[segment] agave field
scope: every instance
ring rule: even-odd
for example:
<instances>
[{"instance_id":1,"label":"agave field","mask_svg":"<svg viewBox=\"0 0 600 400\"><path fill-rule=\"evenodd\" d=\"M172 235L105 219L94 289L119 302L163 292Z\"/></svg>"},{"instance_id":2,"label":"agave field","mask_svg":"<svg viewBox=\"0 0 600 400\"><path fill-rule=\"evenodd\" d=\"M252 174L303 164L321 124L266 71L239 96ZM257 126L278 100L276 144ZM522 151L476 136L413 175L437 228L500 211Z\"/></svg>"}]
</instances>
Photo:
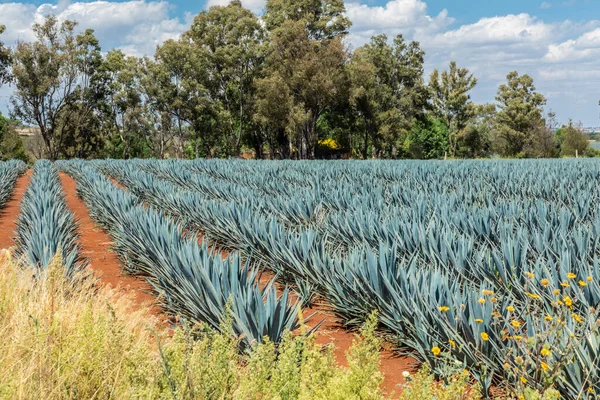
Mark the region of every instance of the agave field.
<instances>
[{"instance_id":1,"label":"agave field","mask_svg":"<svg viewBox=\"0 0 600 400\"><path fill-rule=\"evenodd\" d=\"M451 370L467 369L486 394L494 386L512 390L557 388L565 398L593 398L600 390L600 338L598 330L600 293L600 163L594 160L468 161L371 161L309 162L216 160L181 160L73 161L37 162L21 208L16 235L16 254L42 269L60 247L69 275L87 266L77 247L77 225L66 207L58 176L59 170L71 176L93 219L109 234L126 272L145 277L159 296L166 311L192 322L202 321L219 330L224 315L231 312L234 332L242 338L241 351L252 351L253 344L268 339L279 343L285 331L299 327L299 308L317 302L330 308L349 330L360 326L376 310L381 334L400 354L409 354L443 377ZM0 164L0 205L7 199L18 176L26 169L25 165L13 162ZM268 284L258 284L262 271L270 271L275 278ZM229 252L225 259L217 249Z\"/></svg>"}]
</instances>

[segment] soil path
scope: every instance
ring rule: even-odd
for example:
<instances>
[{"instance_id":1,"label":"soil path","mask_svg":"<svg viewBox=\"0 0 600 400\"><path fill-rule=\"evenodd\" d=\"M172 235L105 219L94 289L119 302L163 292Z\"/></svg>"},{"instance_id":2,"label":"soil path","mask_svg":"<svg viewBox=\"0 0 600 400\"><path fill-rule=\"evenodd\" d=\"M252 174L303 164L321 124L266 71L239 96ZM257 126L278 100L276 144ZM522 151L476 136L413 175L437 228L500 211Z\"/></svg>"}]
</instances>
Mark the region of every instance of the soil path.
<instances>
[{"instance_id":1,"label":"soil path","mask_svg":"<svg viewBox=\"0 0 600 400\"><path fill-rule=\"evenodd\" d=\"M142 278L129 275L123 272L121 263L117 255L111 248L112 242L107 233L91 219L88 209L84 202L77 196L75 179L61 172L60 177L68 206L78 222L79 243L82 255L90 260L90 268L99 274L100 281L132 297L134 308L150 307L151 314L161 316L161 309L156 304L156 299L152 294L152 287Z\"/></svg>"},{"instance_id":2,"label":"soil path","mask_svg":"<svg viewBox=\"0 0 600 400\"><path fill-rule=\"evenodd\" d=\"M29 184L33 170L30 169L17 179L17 180L11 197L0 212L0 249L7 249L14 246L14 239L17 220L20 212L21 202L24 194Z\"/></svg>"}]
</instances>

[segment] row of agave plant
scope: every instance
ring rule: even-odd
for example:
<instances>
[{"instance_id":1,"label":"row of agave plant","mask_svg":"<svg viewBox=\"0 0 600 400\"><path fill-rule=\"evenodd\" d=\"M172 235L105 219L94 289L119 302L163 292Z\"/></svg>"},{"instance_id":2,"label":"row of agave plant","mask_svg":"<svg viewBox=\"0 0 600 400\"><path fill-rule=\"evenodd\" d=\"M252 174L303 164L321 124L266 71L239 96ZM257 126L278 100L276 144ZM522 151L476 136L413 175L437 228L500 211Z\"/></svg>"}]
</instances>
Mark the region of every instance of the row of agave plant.
<instances>
[{"instance_id":1,"label":"row of agave plant","mask_svg":"<svg viewBox=\"0 0 600 400\"><path fill-rule=\"evenodd\" d=\"M116 251L129 273L145 276L156 291L166 310L189 321L204 322L217 329L221 328L224 316L230 306L234 333L240 338L242 349L249 350L256 342L262 342L265 337L276 343L280 342L285 332L295 330L299 325L298 316L299 308L297 303L290 300L288 288L280 296L271 282L262 288L258 285L260 277L258 269L242 262L238 256L224 258L205 244L199 244L197 238L185 233L178 224L162 212L140 204L132 194L116 186L95 169L80 161L59 162L60 168L77 180L77 192L89 208L91 216L103 227L113 239Z\"/></svg>"},{"instance_id":2,"label":"row of agave plant","mask_svg":"<svg viewBox=\"0 0 600 400\"><path fill-rule=\"evenodd\" d=\"M540 389L549 384L556 385L566 397L592 396L592 392L600 390L600 347L598 340L596 307L600 298L600 277L596 253L597 249L593 224L576 217L576 223L565 223L570 214L560 213L549 218L547 208L527 209L531 204L523 200L519 206L542 225L553 224L534 237L518 223L524 223L510 207L503 207L504 217L493 226L497 236L484 247L481 237L474 244L452 247L461 240L448 232L466 237L465 231L455 224L442 221L423 232L416 222L405 223L415 230L389 233L385 224L375 224L377 228L364 227L363 231L379 229L389 240L356 242L351 229L347 234L349 243L341 249L328 238L328 215L323 220L320 228L293 229L274 218L264 218L264 211L257 211L256 200L244 199L229 201L211 196L186 179L189 166L172 163L159 164L110 162L97 164L102 170L118 179L142 200L179 218L188 228L201 230L216 243L241 251L250 259L261 261L263 266L271 269L284 281L311 288L319 292L347 324L360 324L373 309L378 310L382 329L412 354L442 375L450 359L467 366L486 391L491 385L501 381ZM358 213L346 210L348 222ZM475 224L466 212L467 227ZM587 210L588 217L597 215L595 210ZM550 346L555 350L550 357L547 352ZM563 206L569 194L561 197ZM421 244L410 249L412 241ZM160 171L151 175L143 171Z\"/></svg>"},{"instance_id":3,"label":"row of agave plant","mask_svg":"<svg viewBox=\"0 0 600 400\"><path fill-rule=\"evenodd\" d=\"M15 255L26 265L36 267L36 273L43 273L56 255L60 252L67 276L73 277L86 266L87 262L82 255L78 244L77 221L67 206L61 182L56 167L47 160L40 160L35 163L32 177L23 197L17 223L15 245Z\"/></svg>"},{"instance_id":4,"label":"row of agave plant","mask_svg":"<svg viewBox=\"0 0 600 400\"><path fill-rule=\"evenodd\" d=\"M12 161L4 162L0 161L0 209L2 209L12 194L15 183L19 176L23 174L26 171L27 167L25 163L21 161Z\"/></svg>"}]
</instances>

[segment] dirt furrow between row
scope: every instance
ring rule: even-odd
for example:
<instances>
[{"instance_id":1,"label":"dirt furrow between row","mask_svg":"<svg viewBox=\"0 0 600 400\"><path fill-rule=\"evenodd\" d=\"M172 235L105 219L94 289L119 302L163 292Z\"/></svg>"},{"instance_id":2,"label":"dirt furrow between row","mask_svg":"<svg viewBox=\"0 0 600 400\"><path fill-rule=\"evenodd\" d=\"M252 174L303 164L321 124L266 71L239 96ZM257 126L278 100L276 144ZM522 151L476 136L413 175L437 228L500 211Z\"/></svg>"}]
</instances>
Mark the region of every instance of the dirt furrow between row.
<instances>
[{"instance_id":1,"label":"dirt furrow between row","mask_svg":"<svg viewBox=\"0 0 600 400\"><path fill-rule=\"evenodd\" d=\"M90 268L99 275L101 283L112 287L127 295L132 296L133 306L137 308L150 307L151 313L157 316L162 320L161 309L156 303L156 299L152 294L152 289L149 283L143 278L126 274L123 270L121 261L111 247L113 243L107 233L93 221L85 204L77 195L75 179L61 172L60 177L68 206L78 222L79 243L82 253L90 262Z\"/></svg>"},{"instance_id":2,"label":"dirt furrow between row","mask_svg":"<svg viewBox=\"0 0 600 400\"><path fill-rule=\"evenodd\" d=\"M8 249L14 246L15 231L20 210L22 199L31 179L32 171L31 169L17 179L13 193L11 197L2 210L0 210L0 249Z\"/></svg>"}]
</instances>

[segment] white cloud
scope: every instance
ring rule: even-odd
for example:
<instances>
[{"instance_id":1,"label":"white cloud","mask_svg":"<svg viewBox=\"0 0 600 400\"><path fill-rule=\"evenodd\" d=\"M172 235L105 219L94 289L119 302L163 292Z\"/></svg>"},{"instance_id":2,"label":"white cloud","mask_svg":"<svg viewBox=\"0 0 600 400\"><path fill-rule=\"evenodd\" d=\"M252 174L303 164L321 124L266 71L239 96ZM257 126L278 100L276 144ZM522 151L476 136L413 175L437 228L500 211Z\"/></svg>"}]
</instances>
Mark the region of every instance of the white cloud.
<instances>
[{"instance_id":1,"label":"white cloud","mask_svg":"<svg viewBox=\"0 0 600 400\"><path fill-rule=\"evenodd\" d=\"M596 60L597 62L600 58L600 28L585 33L576 39L571 39L558 44L553 44L549 46L548 51L544 59L551 62L558 62L589 61Z\"/></svg>"},{"instance_id":2,"label":"white cloud","mask_svg":"<svg viewBox=\"0 0 600 400\"><path fill-rule=\"evenodd\" d=\"M450 25L454 20L448 16L447 10L443 10L436 17L428 14L427 4L421 0L391 0L383 6L371 6L354 1L346 3L346 14L353 23L349 40L355 46L359 46L369 41L371 36L382 33L387 34L390 38L400 34L410 37L415 35L436 33Z\"/></svg>"},{"instance_id":3,"label":"white cloud","mask_svg":"<svg viewBox=\"0 0 600 400\"><path fill-rule=\"evenodd\" d=\"M542 43L547 40L552 36L552 27L527 14L521 14L517 15L510 15L499 17L487 18L483 18L475 23L461 26L457 29L448 31L437 36L434 41L444 45L467 45L480 44L491 45L495 44L534 43Z\"/></svg>"},{"instance_id":4,"label":"white cloud","mask_svg":"<svg viewBox=\"0 0 600 400\"><path fill-rule=\"evenodd\" d=\"M95 1L87 3L62 1L57 4L43 4L38 7L29 4L13 3L0 4L0 16L6 17L7 32L3 36L3 40L9 43L19 40L32 40L34 36L30 26L35 22L41 22L47 14L55 14L59 20L74 20L78 22L80 29L92 28L105 49L116 47L121 48L128 53L134 55L152 55L157 45L168 39L176 38L187 28L188 24L176 18L170 18L169 13L172 7L167 1L151 1L137 0L123 2Z\"/></svg>"}]
</instances>

